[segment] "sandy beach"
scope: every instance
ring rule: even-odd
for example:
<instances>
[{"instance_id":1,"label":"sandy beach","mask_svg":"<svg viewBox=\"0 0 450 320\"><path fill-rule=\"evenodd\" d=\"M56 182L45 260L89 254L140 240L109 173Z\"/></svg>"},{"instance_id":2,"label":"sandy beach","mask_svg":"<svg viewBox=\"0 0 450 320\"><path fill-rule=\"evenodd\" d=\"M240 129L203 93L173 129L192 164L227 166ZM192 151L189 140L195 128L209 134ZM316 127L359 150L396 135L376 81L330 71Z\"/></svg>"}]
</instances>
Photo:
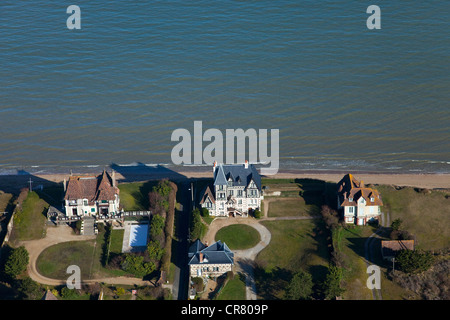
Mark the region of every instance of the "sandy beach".
<instances>
[{"instance_id":1,"label":"sandy beach","mask_svg":"<svg viewBox=\"0 0 450 320\"><path fill-rule=\"evenodd\" d=\"M382 184L398 186L406 186L430 189L450 189L450 174L404 174L398 173L394 174L380 173L351 172L358 180L362 180L367 184ZM195 178L212 178L212 171L206 170L197 171L193 170L171 170L159 167L155 169L150 168L136 168L120 172L116 170L116 175L118 182L144 181L167 178L174 180L181 180ZM7 191L16 191L25 187L29 187L31 178L33 188L61 182L65 179L69 179L70 174L22 174L20 175L0 175L0 190ZM304 178L324 180L324 181L337 182L348 172L319 172L294 170L290 171L284 171L280 170L276 175L265 177L272 179Z\"/></svg>"}]
</instances>

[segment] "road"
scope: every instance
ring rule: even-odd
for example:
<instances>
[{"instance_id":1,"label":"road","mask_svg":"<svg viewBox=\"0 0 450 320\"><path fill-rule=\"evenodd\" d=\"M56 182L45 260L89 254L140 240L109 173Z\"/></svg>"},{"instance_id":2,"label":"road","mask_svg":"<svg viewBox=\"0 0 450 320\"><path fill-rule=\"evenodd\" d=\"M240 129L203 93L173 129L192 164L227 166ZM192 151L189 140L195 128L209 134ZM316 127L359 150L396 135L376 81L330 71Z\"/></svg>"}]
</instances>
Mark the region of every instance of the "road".
<instances>
[{"instance_id":1,"label":"road","mask_svg":"<svg viewBox=\"0 0 450 320\"><path fill-rule=\"evenodd\" d=\"M176 254L175 270L175 274L172 293L174 300L187 300L188 296L189 275L187 263L187 257L189 242L188 244L189 224L189 216L192 209L191 189L191 185L190 181L183 181L178 184L178 199L177 199L182 206L182 211L176 222L178 224L175 229L177 233L175 236L178 240L176 252L172 252L172 255Z\"/></svg>"}]
</instances>

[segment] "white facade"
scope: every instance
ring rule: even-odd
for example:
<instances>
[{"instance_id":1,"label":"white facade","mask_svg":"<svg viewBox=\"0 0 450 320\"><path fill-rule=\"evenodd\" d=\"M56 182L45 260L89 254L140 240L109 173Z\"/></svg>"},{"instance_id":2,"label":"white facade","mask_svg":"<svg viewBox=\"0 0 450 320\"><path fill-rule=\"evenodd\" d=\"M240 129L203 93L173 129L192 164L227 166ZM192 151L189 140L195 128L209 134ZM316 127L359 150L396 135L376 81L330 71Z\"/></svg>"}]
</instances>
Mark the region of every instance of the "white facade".
<instances>
[{"instance_id":1,"label":"white facade","mask_svg":"<svg viewBox=\"0 0 450 320\"><path fill-rule=\"evenodd\" d=\"M67 217L82 216L91 216L114 214L119 213L119 204L120 200L118 195L116 195L116 199L112 201L110 200L105 200L97 201L93 204L89 204L88 199L65 200L65 211Z\"/></svg>"},{"instance_id":2,"label":"white facade","mask_svg":"<svg viewBox=\"0 0 450 320\"><path fill-rule=\"evenodd\" d=\"M223 166L214 167L215 179L212 189L207 189L200 203L201 207L208 209L210 215L215 216L242 216L247 217L250 210L260 209L263 198L260 182L260 177L253 166L246 164L243 165Z\"/></svg>"}]
</instances>

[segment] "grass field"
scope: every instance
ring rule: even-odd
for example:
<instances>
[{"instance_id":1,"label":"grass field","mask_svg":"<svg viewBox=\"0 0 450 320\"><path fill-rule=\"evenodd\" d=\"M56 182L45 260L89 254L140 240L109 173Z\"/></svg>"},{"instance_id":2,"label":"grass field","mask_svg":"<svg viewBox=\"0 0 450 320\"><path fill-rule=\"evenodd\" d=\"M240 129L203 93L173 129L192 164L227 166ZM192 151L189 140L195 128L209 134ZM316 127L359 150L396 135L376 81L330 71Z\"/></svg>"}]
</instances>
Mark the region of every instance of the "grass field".
<instances>
[{"instance_id":1,"label":"grass field","mask_svg":"<svg viewBox=\"0 0 450 320\"><path fill-rule=\"evenodd\" d=\"M394 187L381 185L377 187L381 194L384 205L382 211L390 213L390 221L400 218L403 222L401 228L417 236L416 241L417 248L428 250L438 250L445 249L450 247L450 230L449 226L450 200L450 192L436 191L423 191L409 187L402 188L398 190Z\"/></svg>"},{"instance_id":2,"label":"grass field","mask_svg":"<svg viewBox=\"0 0 450 320\"><path fill-rule=\"evenodd\" d=\"M241 224L236 224L228 226L222 228L216 233L215 238L216 241L220 240L226 244L232 250L236 250L247 249L253 247L260 242L260 236L257 230L250 226Z\"/></svg>"},{"instance_id":3,"label":"grass field","mask_svg":"<svg viewBox=\"0 0 450 320\"><path fill-rule=\"evenodd\" d=\"M265 202L269 205L268 213L268 217L298 216L311 216L320 214L320 209L318 205L314 204L306 204L305 200L301 197L296 197L294 198L281 198L273 199L269 202Z\"/></svg>"},{"instance_id":4,"label":"grass field","mask_svg":"<svg viewBox=\"0 0 450 320\"><path fill-rule=\"evenodd\" d=\"M22 210L17 211L14 217L14 225L13 240L33 240L43 238L45 235L46 211L49 206L47 202L40 198L36 192L30 192L22 205Z\"/></svg>"},{"instance_id":5,"label":"grass field","mask_svg":"<svg viewBox=\"0 0 450 320\"><path fill-rule=\"evenodd\" d=\"M80 267L81 275L81 279L93 279L105 276L120 276L126 273L120 270L111 270L103 267L101 263L104 238L104 232L100 232L97 236L95 240L65 242L50 247L44 250L37 259L37 270L44 276L56 279L67 279L68 275L66 272L68 266L72 265L76 265Z\"/></svg>"},{"instance_id":6,"label":"grass field","mask_svg":"<svg viewBox=\"0 0 450 320\"><path fill-rule=\"evenodd\" d=\"M138 182L118 184L120 191L120 201L121 205L125 211L134 211L149 210L149 199L148 195L152 188L157 185L158 181L150 181L146 182Z\"/></svg>"},{"instance_id":7,"label":"grass field","mask_svg":"<svg viewBox=\"0 0 450 320\"><path fill-rule=\"evenodd\" d=\"M233 279L228 280L228 281L219 294L216 299L217 300L244 300L246 299L246 295L245 278L241 277L239 276L241 275L235 275Z\"/></svg>"},{"instance_id":8,"label":"grass field","mask_svg":"<svg viewBox=\"0 0 450 320\"><path fill-rule=\"evenodd\" d=\"M258 298L265 299L283 299L285 291L293 275L298 271L303 270L309 272L312 276L314 284L318 284L323 280L329 264L326 238L321 226L319 220L282 220L278 221L262 221L261 223L271 231L271 243L259 253L256 259L258 267L255 271L255 281L257 288Z\"/></svg>"}]
</instances>

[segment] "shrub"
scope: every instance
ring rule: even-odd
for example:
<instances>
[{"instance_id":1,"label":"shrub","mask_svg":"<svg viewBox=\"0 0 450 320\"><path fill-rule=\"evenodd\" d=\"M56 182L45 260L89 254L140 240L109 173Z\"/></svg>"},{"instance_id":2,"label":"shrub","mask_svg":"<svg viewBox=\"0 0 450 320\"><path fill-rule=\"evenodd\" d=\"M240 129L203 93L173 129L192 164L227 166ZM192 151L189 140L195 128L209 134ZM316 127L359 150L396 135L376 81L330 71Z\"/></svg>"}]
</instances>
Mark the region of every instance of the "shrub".
<instances>
[{"instance_id":1,"label":"shrub","mask_svg":"<svg viewBox=\"0 0 450 320\"><path fill-rule=\"evenodd\" d=\"M132 274L136 276L137 277L144 277L149 274L153 272L156 268L155 264L152 262L144 262L144 258L145 257L132 254L126 254L125 256L125 260L123 261L121 266L123 270Z\"/></svg>"},{"instance_id":2,"label":"shrub","mask_svg":"<svg viewBox=\"0 0 450 320\"><path fill-rule=\"evenodd\" d=\"M44 292L43 291L39 284L33 280L29 277L27 277L19 281L18 286L18 291L24 300L37 300L41 298L42 298Z\"/></svg>"},{"instance_id":3,"label":"shrub","mask_svg":"<svg viewBox=\"0 0 450 320\"><path fill-rule=\"evenodd\" d=\"M190 237L192 240L195 239L201 239L204 235L206 232L207 227L203 224L201 217L200 210L197 208L195 208L192 213L192 218L190 228Z\"/></svg>"},{"instance_id":4,"label":"shrub","mask_svg":"<svg viewBox=\"0 0 450 320\"><path fill-rule=\"evenodd\" d=\"M409 274L414 273L419 273L427 270L433 265L434 259L431 253L426 251L418 250L412 251L414 250L401 250L396 256L395 260L399 269L404 272Z\"/></svg>"},{"instance_id":5,"label":"shrub","mask_svg":"<svg viewBox=\"0 0 450 320\"><path fill-rule=\"evenodd\" d=\"M15 249L14 248L6 261L5 266L4 272L10 279L14 279L20 274L25 271L29 262L29 255L27 250L22 246Z\"/></svg>"},{"instance_id":6,"label":"shrub","mask_svg":"<svg viewBox=\"0 0 450 320\"><path fill-rule=\"evenodd\" d=\"M255 218L258 219L260 219L262 214L260 210L259 209L255 209L253 213Z\"/></svg>"},{"instance_id":7,"label":"shrub","mask_svg":"<svg viewBox=\"0 0 450 320\"><path fill-rule=\"evenodd\" d=\"M66 299L72 299L76 298L79 294L77 290L75 289L70 289L67 287L63 287L61 290L61 297L65 298Z\"/></svg>"},{"instance_id":8,"label":"shrub","mask_svg":"<svg viewBox=\"0 0 450 320\"><path fill-rule=\"evenodd\" d=\"M288 286L286 291L285 298L289 300L303 300L310 299L313 292L312 287L313 289L313 283L311 274L305 272L301 270L296 273L291 281Z\"/></svg>"},{"instance_id":9,"label":"shrub","mask_svg":"<svg viewBox=\"0 0 450 320\"><path fill-rule=\"evenodd\" d=\"M331 266L329 267L328 268L328 272L322 286L323 293L326 299L332 299L341 295L341 294L346 290L342 288L340 284L343 276L342 269L336 266Z\"/></svg>"}]
</instances>

